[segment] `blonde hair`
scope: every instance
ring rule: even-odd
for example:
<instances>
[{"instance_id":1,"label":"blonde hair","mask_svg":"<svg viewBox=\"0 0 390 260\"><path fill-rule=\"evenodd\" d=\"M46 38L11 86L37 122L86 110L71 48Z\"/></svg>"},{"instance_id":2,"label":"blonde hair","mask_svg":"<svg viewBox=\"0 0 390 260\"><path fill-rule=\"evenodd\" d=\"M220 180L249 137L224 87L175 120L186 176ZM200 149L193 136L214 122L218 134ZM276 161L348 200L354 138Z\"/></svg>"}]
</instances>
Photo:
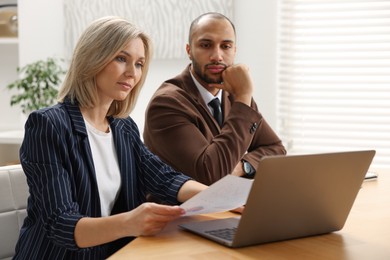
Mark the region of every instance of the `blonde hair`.
<instances>
[{"instance_id":1,"label":"blonde hair","mask_svg":"<svg viewBox=\"0 0 390 260\"><path fill-rule=\"evenodd\" d=\"M94 21L89 26L82 34L75 48L69 69L66 75L62 86L59 91L58 98L58 102L63 102L65 98L70 98L72 103L77 102L81 107L92 108L97 104L98 100L95 77L110 62L114 59L118 52L122 50L129 41L133 39L140 38L144 44L145 54L145 62L142 71L141 79L133 89L125 100L121 101L114 100L109 109L107 116L120 117L127 117L133 109L142 87L145 81L151 59L152 51L151 41L148 35L126 20L118 17L108 16Z\"/></svg>"}]
</instances>

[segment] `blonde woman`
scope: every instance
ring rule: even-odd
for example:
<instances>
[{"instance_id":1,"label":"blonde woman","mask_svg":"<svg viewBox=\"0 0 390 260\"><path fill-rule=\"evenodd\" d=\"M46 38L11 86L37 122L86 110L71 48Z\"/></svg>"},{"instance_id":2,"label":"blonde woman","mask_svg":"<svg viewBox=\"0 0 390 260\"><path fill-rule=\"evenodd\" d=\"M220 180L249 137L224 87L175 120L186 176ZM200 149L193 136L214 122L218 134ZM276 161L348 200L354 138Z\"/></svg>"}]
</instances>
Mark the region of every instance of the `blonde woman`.
<instances>
[{"instance_id":1,"label":"blonde woman","mask_svg":"<svg viewBox=\"0 0 390 260\"><path fill-rule=\"evenodd\" d=\"M182 215L184 211L178 206L170 206L146 202L146 194L150 194L169 205L178 205L206 187L205 186L174 170L149 151L140 140L139 131L134 121L128 116L133 108L146 77L151 57L151 44L148 36L126 20L116 17L104 17L93 22L82 34L75 49L69 70L59 93L59 104L33 112L29 117L25 126L25 136L20 152L20 160L26 175L30 191L27 213L16 248L15 259L104 259L135 237L153 235L160 231L168 222Z\"/></svg>"}]
</instances>

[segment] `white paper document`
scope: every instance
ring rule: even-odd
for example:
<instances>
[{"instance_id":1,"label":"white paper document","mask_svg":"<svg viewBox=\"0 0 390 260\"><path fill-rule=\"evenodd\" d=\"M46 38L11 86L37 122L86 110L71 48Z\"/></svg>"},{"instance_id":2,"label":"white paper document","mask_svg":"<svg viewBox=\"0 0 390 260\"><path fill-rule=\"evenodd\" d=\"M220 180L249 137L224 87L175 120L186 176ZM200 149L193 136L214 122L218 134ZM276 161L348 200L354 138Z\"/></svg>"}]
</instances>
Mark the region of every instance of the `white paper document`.
<instances>
[{"instance_id":1,"label":"white paper document","mask_svg":"<svg viewBox=\"0 0 390 260\"><path fill-rule=\"evenodd\" d=\"M245 205L253 182L253 180L235 176L231 175L227 175L207 188L179 206L186 210L185 216L210 213L221 212L231 210L239 207Z\"/></svg>"}]
</instances>

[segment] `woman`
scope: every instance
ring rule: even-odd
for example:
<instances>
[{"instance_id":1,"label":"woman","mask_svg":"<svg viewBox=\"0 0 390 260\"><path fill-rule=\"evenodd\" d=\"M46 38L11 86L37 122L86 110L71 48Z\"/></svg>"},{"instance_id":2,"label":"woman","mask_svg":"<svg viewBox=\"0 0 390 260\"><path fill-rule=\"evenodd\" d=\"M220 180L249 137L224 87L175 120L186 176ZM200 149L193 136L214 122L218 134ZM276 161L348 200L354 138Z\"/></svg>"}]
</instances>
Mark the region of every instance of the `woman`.
<instances>
[{"instance_id":1,"label":"woman","mask_svg":"<svg viewBox=\"0 0 390 260\"><path fill-rule=\"evenodd\" d=\"M15 259L102 259L107 257L136 236L144 236L156 234L170 221L182 215L184 211L178 206L169 206L146 202L146 194L150 194L168 204L174 205L184 201L206 187L192 180L163 163L144 146L140 139L138 128L132 119L128 116L134 106L141 88L145 80L151 57L151 47L149 37L127 21L116 17L104 17L93 22L81 36L76 46L70 66L62 87L59 92L59 103L52 107L32 112L25 125L25 136L20 152L21 163L25 172L30 190L27 213L16 248Z\"/></svg>"}]
</instances>

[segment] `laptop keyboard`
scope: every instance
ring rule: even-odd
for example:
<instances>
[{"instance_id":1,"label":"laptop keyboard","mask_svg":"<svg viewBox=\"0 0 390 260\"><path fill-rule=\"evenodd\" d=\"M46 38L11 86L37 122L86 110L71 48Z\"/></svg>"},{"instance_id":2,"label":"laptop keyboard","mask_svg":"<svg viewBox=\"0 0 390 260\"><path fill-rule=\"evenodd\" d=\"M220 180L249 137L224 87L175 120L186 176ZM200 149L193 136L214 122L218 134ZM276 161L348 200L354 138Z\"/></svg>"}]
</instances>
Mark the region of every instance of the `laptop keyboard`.
<instances>
[{"instance_id":1,"label":"laptop keyboard","mask_svg":"<svg viewBox=\"0 0 390 260\"><path fill-rule=\"evenodd\" d=\"M229 241L233 241L233 239L237 229L238 228L235 227L231 228L226 228L214 230L206 231L206 233Z\"/></svg>"}]
</instances>

